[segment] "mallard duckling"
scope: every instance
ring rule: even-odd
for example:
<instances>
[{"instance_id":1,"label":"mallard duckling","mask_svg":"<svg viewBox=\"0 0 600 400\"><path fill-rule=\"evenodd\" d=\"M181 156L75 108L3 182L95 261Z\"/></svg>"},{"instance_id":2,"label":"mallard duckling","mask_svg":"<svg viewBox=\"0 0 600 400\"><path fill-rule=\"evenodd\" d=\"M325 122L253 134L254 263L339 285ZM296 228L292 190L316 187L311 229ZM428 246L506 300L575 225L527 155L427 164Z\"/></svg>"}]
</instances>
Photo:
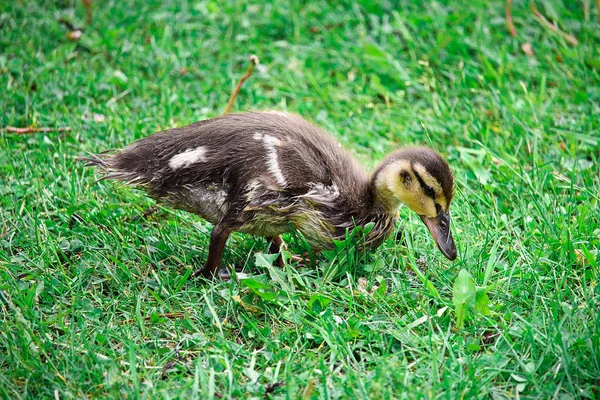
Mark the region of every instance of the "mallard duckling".
<instances>
[{"instance_id":1,"label":"mallard duckling","mask_svg":"<svg viewBox=\"0 0 600 400\"><path fill-rule=\"evenodd\" d=\"M402 202L419 215L443 254L450 260L456 259L457 251L451 234L449 208L453 196L454 180L448 164L433 150L422 147L401 149L387 156L370 176L364 173L352 155L327 133L296 115L278 112L248 112L228 115L157 133L137 141L114 154L98 154L83 159L104 171L105 178L116 179L145 189L151 197L167 205L197 214L213 224L206 264L198 273L211 279L217 273L228 236L234 231L267 237L272 241L271 250L278 253L281 242L280 235L293 229L301 232L315 251L332 247L333 239L342 239L348 230L371 223L375 224L365 239L368 247L377 247L392 232L397 216L397 209Z\"/></svg>"}]
</instances>

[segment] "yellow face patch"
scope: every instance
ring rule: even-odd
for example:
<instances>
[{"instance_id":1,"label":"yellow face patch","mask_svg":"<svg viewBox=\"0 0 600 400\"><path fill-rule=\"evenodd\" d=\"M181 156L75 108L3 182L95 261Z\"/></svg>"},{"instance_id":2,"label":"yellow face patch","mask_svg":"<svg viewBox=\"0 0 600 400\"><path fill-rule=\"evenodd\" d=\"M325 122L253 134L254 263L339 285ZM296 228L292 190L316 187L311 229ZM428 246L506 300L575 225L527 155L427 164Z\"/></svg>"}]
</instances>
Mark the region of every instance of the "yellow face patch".
<instances>
[{"instance_id":1,"label":"yellow face patch","mask_svg":"<svg viewBox=\"0 0 600 400\"><path fill-rule=\"evenodd\" d=\"M406 204L408 207L419 215L426 216L432 218L437 215L436 201L426 194L409 161L405 160L398 160L384 167L380 172L376 182L377 189L382 201L390 208L398 207L400 202ZM436 195L436 200L445 208L446 204L446 200L443 194L441 186L431 175L427 173L421 165L415 163L415 171L417 166L420 168L417 171L422 180L434 190Z\"/></svg>"}]
</instances>

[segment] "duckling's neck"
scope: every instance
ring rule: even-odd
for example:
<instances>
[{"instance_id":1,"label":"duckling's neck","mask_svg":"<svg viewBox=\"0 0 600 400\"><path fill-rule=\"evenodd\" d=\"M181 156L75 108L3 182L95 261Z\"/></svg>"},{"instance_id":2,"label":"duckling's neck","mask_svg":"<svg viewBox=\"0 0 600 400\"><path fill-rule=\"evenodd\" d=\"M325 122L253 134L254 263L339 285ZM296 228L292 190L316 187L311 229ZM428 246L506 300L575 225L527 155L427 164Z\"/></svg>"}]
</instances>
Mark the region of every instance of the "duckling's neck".
<instances>
[{"instance_id":1,"label":"duckling's neck","mask_svg":"<svg viewBox=\"0 0 600 400\"><path fill-rule=\"evenodd\" d=\"M378 208L380 207L384 209L386 213L395 213L400 204L404 203L403 198L407 197L406 188L400 184L399 177L401 172L410 168L410 161L406 160L386 160L377 167L371 176L370 181L370 186L373 196L374 207Z\"/></svg>"}]
</instances>

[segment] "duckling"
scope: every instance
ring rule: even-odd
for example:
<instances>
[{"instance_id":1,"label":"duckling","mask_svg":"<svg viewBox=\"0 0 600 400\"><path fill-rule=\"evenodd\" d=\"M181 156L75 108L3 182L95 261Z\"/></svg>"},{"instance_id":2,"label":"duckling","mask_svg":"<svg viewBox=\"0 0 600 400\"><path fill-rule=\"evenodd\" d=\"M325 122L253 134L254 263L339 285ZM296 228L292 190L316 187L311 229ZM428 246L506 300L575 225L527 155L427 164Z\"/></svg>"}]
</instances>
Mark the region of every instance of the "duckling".
<instances>
[{"instance_id":1,"label":"duckling","mask_svg":"<svg viewBox=\"0 0 600 400\"><path fill-rule=\"evenodd\" d=\"M402 202L418 214L428 229L442 254L453 261L457 254L450 227L449 207L453 196L454 180L448 164L433 150L423 147L404 148L390 154L379 164L370 176L363 171L353 156L328 134L299 116L280 112L244 112L202 121L183 127L159 132L139 140L115 153L104 153L83 158L88 164L100 167L105 178L114 179L145 189L149 196L166 205L197 214L213 224L206 264L195 274L210 278L218 276L223 251L230 233L234 231L265 237L271 240L270 250L277 253L282 242L280 235L293 229L302 233L314 251L331 248L334 240L341 239L355 227L373 223L373 227L365 238L367 247L374 248L380 245L392 231L398 216L397 210Z\"/></svg>"}]
</instances>

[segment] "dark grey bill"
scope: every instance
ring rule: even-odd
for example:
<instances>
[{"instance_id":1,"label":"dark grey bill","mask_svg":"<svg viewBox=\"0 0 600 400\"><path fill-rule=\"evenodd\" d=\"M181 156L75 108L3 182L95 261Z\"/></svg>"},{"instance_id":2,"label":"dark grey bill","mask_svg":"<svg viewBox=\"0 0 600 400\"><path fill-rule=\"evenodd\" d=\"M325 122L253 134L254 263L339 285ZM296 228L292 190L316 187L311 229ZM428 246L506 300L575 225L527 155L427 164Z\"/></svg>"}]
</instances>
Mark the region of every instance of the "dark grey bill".
<instances>
[{"instance_id":1,"label":"dark grey bill","mask_svg":"<svg viewBox=\"0 0 600 400\"><path fill-rule=\"evenodd\" d=\"M457 255L457 251L455 246L450 228L450 215L441 210L440 212L435 218L429 218L424 216L420 216L422 220L429 230L440 251L451 261L455 259Z\"/></svg>"}]
</instances>

